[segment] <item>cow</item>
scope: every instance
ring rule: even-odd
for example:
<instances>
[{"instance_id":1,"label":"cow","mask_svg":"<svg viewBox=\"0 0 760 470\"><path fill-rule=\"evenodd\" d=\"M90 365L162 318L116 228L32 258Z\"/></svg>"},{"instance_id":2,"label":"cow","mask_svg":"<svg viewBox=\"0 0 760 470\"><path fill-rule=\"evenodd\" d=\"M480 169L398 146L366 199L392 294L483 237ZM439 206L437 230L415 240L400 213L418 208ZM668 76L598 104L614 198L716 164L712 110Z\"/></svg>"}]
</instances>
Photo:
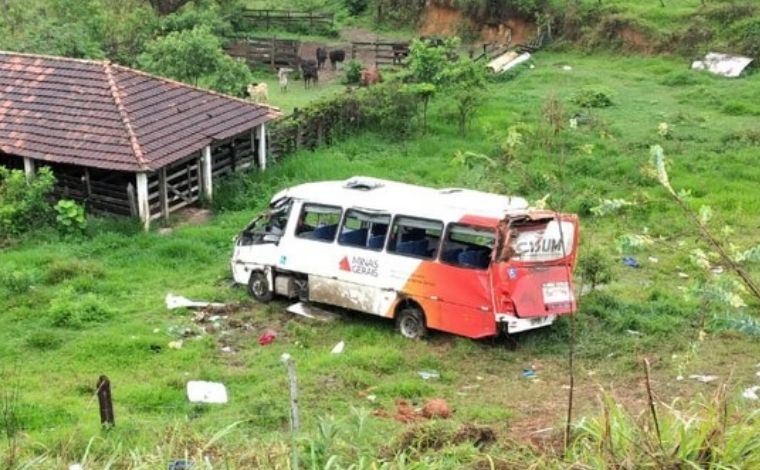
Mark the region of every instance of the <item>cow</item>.
<instances>
[{"instance_id":1,"label":"cow","mask_svg":"<svg viewBox=\"0 0 760 470\"><path fill-rule=\"evenodd\" d=\"M320 47L318 47L316 51L317 67L318 70L323 68L324 64L328 58L328 54L327 49Z\"/></svg>"},{"instance_id":2,"label":"cow","mask_svg":"<svg viewBox=\"0 0 760 470\"><path fill-rule=\"evenodd\" d=\"M268 103L268 85L262 82L257 84L253 83L248 85L247 90L249 96L256 104L263 103Z\"/></svg>"},{"instance_id":3,"label":"cow","mask_svg":"<svg viewBox=\"0 0 760 470\"><path fill-rule=\"evenodd\" d=\"M364 86L370 86L382 82L383 78L380 72L380 70L376 67L362 69L360 83Z\"/></svg>"},{"instance_id":4,"label":"cow","mask_svg":"<svg viewBox=\"0 0 760 470\"><path fill-rule=\"evenodd\" d=\"M336 49L329 52L329 57L331 64L333 70L337 70L337 64L342 63L345 59L346 54L344 50L340 49Z\"/></svg>"},{"instance_id":5,"label":"cow","mask_svg":"<svg viewBox=\"0 0 760 470\"><path fill-rule=\"evenodd\" d=\"M289 68L279 68L277 73L278 79L279 84L281 92L286 93L288 88L288 74L292 72L293 70Z\"/></svg>"},{"instance_id":6,"label":"cow","mask_svg":"<svg viewBox=\"0 0 760 470\"><path fill-rule=\"evenodd\" d=\"M409 43L392 43L393 65L401 65L406 58L408 57L409 53Z\"/></svg>"},{"instance_id":7,"label":"cow","mask_svg":"<svg viewBox=\"0 0 760 470\"><path fill-rule=\"evenodd\" d=\"M316 61L312 60L301 60L301 67L302 75L304 82L304 87L308 88L312 85L316 85L318 82L318 66Z\"/></svg>"}]
</instances>

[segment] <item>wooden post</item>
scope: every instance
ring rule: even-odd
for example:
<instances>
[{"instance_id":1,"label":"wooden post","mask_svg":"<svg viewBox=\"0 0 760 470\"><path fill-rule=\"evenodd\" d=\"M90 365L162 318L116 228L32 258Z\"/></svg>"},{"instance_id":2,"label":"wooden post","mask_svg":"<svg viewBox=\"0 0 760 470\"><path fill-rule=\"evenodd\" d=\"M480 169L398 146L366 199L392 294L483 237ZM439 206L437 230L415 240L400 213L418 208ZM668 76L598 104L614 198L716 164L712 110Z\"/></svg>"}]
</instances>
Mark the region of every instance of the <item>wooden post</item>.
<instances>
[{"instance_id":1,"label":"wooden post","mask_svg":"<svg viewBox=\"0 0 760 470\"><path fill-rule=\"evenodd\" d=\"M130 209L131 216L136 217L139 215L137 204L137 200L134 186L131 182L128 183L126 188L128 201Z\"/></svg>"},{"instance_id":2,"label":"wooden post","mask_svg":"<svg viewBox=\"0 0 760 470\"><path fill-rule=\"evenodd\" d=\"M168 197L167 178L167 174L166 167L164 167L159 170L159 194L161 210L161 213L164 219L168 221L169 217L169 206Z\"/></svg>"},{"instance_id":3,"label":"wooden post","mask_svg":"<svg viewBox=\"0 0 760 470\"><path fill-rule=\"evenodd\" d=\"M351 48L351 58L353 61L356 57L356 44L352 43Z\"/></svg>"},{"instance_id":4,"label":"wooden post","mask_svg":"<svg viewBox=\"0 0 760 470\"><path fill-rule=\"evenodd\" d=\"M258 126L259 132L258 162L260 170L263 171L266 169L266 148L267 150L266 141L266 127L264 123L263 123Z\"/></svg>"},{"instance_id":5,"label":"wooden post","mask_svg":"<svg viewBox=\"0 0 760 470\"><path fill-rule=\"evenodd\" d=\"M137 203L138 213L141 220L146 231L149 229L150 221L150 211L148 187L148 179L146 173L139 173L136 175L137 191Z\"/></svg>"},{"instance_id":6,"label":"wooden post","mask_svg":"<svg viewBox=\"0 0 760 470\"><path fill-rule=\"evenodd\" d=\"M100 415L101 425L106 428L113 427L115 424L115 420L113 408L110 384L110 380L104 375L100 375L97 385L97 394L99 402Z\"/></svg>"},{"instance_id":7,"label":"wooden post","mask_svg":"<svg viewBox=\"0 0 760 470\"><path fill-rule=\"evenodd\" d=\"M34 178L35 174L35 165L34 160L30 158L25 157L23 158L24 164L24 169L27 181L31 181Z\"/></svg>"},{"instance_id":8,"label":"wooden post","mask_svg":"<svg viewBox=\"0 0 760 470\"><path fill-rule=\"evenodd\" d=\"M89 199L92 195L92 191L90 177L89 170L86 166L84 169L84 180L86 191L86 199L90 200Z\"/></svg>"},{"instance_id":9,"label":"wooden post","mask_svg":"<svg viewBox=\"0 0 760 470\"><path fill-rule=\"evenodd\" d=\"M287 367L288 378L290 397L290 426L292 446L291 464L293 469L298 470L298 456L296 442L296 438L300 428L300 423L298 405L298 396L297 379L295 367L295 362L289 354L285 353L281 356L281 361L285 363Z\"/></svg>"},{"instance_id":10,"label":"wooden post","mask_svg":"<svg viewBox=\"0 0 760 470\"><path fill-rule=\"evenodd\" d=\"M276 52L275 43L275 39L274 36L271 40L270 61L270 65L273 70L275 67L275 56Z\"/></svg>"},{"instance_id":11,"label":"wooden post","mask_svg":"<svg viewBox=\"0 0 760 470\"><path fill-rule=\"evenodd\" d=\"M203 194L209 202L213 199L213 168L212 161L211 146L207 145L203 150L199 169L202 175L202 182Z\"/></svg>"}]
</instances>

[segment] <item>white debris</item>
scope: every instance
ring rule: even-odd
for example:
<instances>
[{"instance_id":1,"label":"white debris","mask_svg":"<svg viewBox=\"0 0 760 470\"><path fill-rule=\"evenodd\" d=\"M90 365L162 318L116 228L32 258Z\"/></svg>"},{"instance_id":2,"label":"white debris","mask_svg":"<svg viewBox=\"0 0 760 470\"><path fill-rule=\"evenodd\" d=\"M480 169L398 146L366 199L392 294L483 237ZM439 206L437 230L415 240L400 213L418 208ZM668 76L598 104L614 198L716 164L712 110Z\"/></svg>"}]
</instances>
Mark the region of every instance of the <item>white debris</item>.
<instances>
[{"instance_id":1,"label":"white debris","mask_svg":"<svg viewBox=\"0 0 760 470\"><path fill-rule=\"evenodd\" d=\"M655 264L659 262L658 258L657 258L653 256L649 256L648 259L651 263Z\"/></svg>"},{"instance_id":2,"label":"white debris","mask_svg":"<svg viewBox=\"0 0 760 470\"><path fill-rule=\"evenodd\" d=\"M341 341L338 343L332 348L331 353L334 354L340 354L344 351L345 345L345 341Z\"/></svg>"},{"instance_id":3,"label":"white debris","mask_svg":"<svg viewBox=\"0 0 760 470\"><path fill-rule=\"evenodd\" d=\"M69 466L69 470L83 470L83 466L82 465L77 463L78 464L72 464Z\"/></svg>"},{"instance_id":4,"label":"white debris","mask_svg":"<svg viewBox=\"0 0 760 470\"><path fill-rule=\"evenodd\" d=\"M695 70L706 70L714 74L730 78L735 78L741 75L744 71L754 59L747 57L711 52L706 55L703 60L694 61L690 67Z\"/></svg>"},{"instance_id":5,"label":"white debris","mask_svg":"<svg viewBox=\"0 0 760 470\"><path fill-rule=\"evenodd\" d=\"M171 310L179 308L202 308L206 307L219 308L223 308L225 305L221 303L215 303L198 301L194 301L182 296L176 296L170 293L168 293L165 299L167 309Z\"/></svg>"},{"instance_id":6,"label":"white debris","mask_svg":"<svg viewBox=\"0 0 760 470\"><path fill-rule=\"evenodd\" d=\"M177 341L172 341L168 343L168 347L171 349L179 350L180 349L183 347L183 341L181 340L175 340Z\"/></svg>"},{"instance_id":7,"label":"white debris","mask_svg":"<svg viewBox=\"0 0 760 470\"><path fill-rule=\"evenodd\" d=\"M423 380L436 379L440 378L440 375L438 371L432 370L424 370L416 372L418 373L418 374Z\"/></svg>"},{"instance_id":8,"label":"white debris","mask_svg":"<svg viewBox=\"0 0 760 470\"><path fill-rule=\"evenodd\" d=\"M514 67L527 61L531 58L531 53L526 53L520 54L515 51L510 51L491 60L487 65L494 73L502 73Z\"/></svg>"},{"instance_id":9,"label":"white debris","mask_svg":"<svg viewBox=\"0 0 760 470\"><path fill-rule=\"evenodd\" d=\"M757 394L758 390L760 390L760 386L753 386L744 390L742 394L742 397L746 399L754 400L758 400L759 398Z\"/></svg>"},{"instance_id":10,"label":"white debris","mask_svg":"<svg viewBox=\"0 0 760 470\"><path fill-rule=\"evenodd\" d=\"M229 346L225 346L221 348L221 351L225 353L234 353L235 351Z\"/></svg>"},{"instance_id":11,"label":"white debris","mask_svg":"<svg viewBox=\"0 0 760 470\"><path fill-rule=\"evenodd\" d=\"M724 272L724 268L721 266L716 266L712 268L711 267L710 272L715 275L719 275L723 273Z\"/></svg>"},{"instance_id":12,"label":"white debris","mask_svg":"<svg viewBox=\"0 0 760 470\"><path fill-rule=\"evenodd\" d=\"M564 65L563 67L562 65L562 70L565 71L572 71L572 67L568 65Z\"/></svg>"},{"instance_id":13,"label":"white debris","mask_svg":"<svg viewBox=\"0 0 760 470\"><path fill-rule=\"evenodd\" d=\"M704 383L709 383L714 381L718 379L718 376L710 375L705 375L693 374L688 376L690 377L688 378Z\"/></svg>"},{"instance_id":14,"label":"white debris","mask_svg":"<svg viewBox=\"0 0 760 470\"><path fill-rule=\"evenodd\" d=\"M155 328L154 330L153 328L153 333L156 334L160 333L161 329L160 331L160 328Z\"/></svg>"},{"instance_id":15,"label":"white debris","mask_svg":"<svg viewBox=\"0 0 760 470\"><path fill-rule=\"evenodd\" d=\"M366 399L371 402L375 402L377 397L373 394L369 394L371 395L367 395Z\"/></svg>"},{"instance_id":16,"label":"white debris","mask_svg":"<svg viewBox=\"0 0 760 470\"><path fill-rule=\"evenodd\" d=\"M684 380L684 376L682 375L678 375L676 378L677 381L682 381Z\"/></svg>"},{"instance_id":17,"label":"white debris","mask_svg":"<svg viewBox=\"0 0 760 470\"><path fill-rule=\"evenodd\" d=\"M187 395L190 402L195 403L223 404L228 402L228 397L226 388L223 383L200 381L189 381L187 384Z\"/></svg>"},{"instance_id":18,"label":"white debris","mask_svg":"<svg viewBox=\"0 0 760 470\"><path fill-rule=\"evenodd\" d=\"M280 357L281 362L286 363L290 360L292 356L288 353L283 353Z\"/></svg>"},{"instance_id":19,"label":"white debris","mask_svg":"<svg viewBox=\"0 0 760 470\"><path fill-rule=\"evenodd\" d=\"M678 275L678 277L684 279L688 279L689 277L689 275L683 272L679 272Z\"/></svg>"},{"instance_id":20,"label":"white debris","mask_svg":"<svg viewBox=\"0 0 760 470\"><path fill-rule=\"evenodd\" d=\"M336 316L336 314L327 310L313 306L303 302L299 302L291 305L287 308L287 312L310 319L315 319L324 321L333 320Z\"/></svg>"},{"instance_id":21,"label":"white debris","mask_svg":"<svg viewBox=\"0 0 760 470\"><path fill-rule=\"evenodd\" d=\"M634 330L629 329L625 331L630 335L635 336L643 336L643 334L641 332Z\"/></svg>"}]
</instances>

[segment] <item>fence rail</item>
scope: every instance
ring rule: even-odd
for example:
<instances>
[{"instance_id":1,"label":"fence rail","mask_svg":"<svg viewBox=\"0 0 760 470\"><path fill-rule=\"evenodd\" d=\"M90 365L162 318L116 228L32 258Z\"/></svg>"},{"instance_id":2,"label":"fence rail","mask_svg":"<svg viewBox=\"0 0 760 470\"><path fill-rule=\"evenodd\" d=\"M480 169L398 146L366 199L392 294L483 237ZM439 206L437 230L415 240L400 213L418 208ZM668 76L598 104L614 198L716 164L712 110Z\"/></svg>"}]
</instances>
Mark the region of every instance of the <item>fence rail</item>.
<instances>
[{"instance_id":1,"label":"fence rail","mask_svg":"<svg viewBox=\"0 0 760 470\"><path fill-rule=\"evenodd\" d=\"M410 43L406 42L358 42L356 41L351 43L351 58L356 59L362 53L370 53L374 54L375 62L376 65L405 65L409 52Z\"/></svg>"},{"instance_id":2,"label":"fence rail","mask_svg":"<svg viewBox=\"0 0 760 470\"><path fill-rule=\"evenodd\" d=\"M274 26L278 26L287 27L293 25L307 25L311 27L318 26L332 26L334 23L334 14L319 13L304 11L281 10L271 9L245 9L242 15L244 19L258 26L264 26L268 29Z\"/></svg>"},{"instance_id":3,"label":"fence rail","mask_svg":"<svg viewBox=\"0 0 760 470\"><path fill-rule=\"evenodd\" d=\"M273 68L280 67L287 67L296 68L300 63L300 59L299 52L301 44L299 40L293 40L270 38L247 38L233 40L225 45L225 50L229 56L245 59L250 66L263 65L267 65Z\"/></svg>"}]
</instances>

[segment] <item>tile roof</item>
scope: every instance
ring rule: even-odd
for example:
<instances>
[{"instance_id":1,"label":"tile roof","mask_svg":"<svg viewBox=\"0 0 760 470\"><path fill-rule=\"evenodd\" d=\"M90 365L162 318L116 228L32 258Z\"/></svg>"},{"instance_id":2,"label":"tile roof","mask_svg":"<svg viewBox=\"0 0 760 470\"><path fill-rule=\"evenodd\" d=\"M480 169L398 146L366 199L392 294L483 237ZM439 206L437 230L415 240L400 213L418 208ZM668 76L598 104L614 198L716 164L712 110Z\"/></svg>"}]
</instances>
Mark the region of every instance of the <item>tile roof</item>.
<instances>
[{"instance_id":1,"label":"tile roof","mask_svg":"<svg viewBox=\"0 0 760 470\"><path fill-rule=\"evenodd\" d=\"M0 52L0 152L47 161L134 172L155 170L198 151L213 141L227 138L244 132L279 115L278 109L253 104L246 101L184 84L104 61L93 61L6 52Z\"/></svg>"}]
</instances>

